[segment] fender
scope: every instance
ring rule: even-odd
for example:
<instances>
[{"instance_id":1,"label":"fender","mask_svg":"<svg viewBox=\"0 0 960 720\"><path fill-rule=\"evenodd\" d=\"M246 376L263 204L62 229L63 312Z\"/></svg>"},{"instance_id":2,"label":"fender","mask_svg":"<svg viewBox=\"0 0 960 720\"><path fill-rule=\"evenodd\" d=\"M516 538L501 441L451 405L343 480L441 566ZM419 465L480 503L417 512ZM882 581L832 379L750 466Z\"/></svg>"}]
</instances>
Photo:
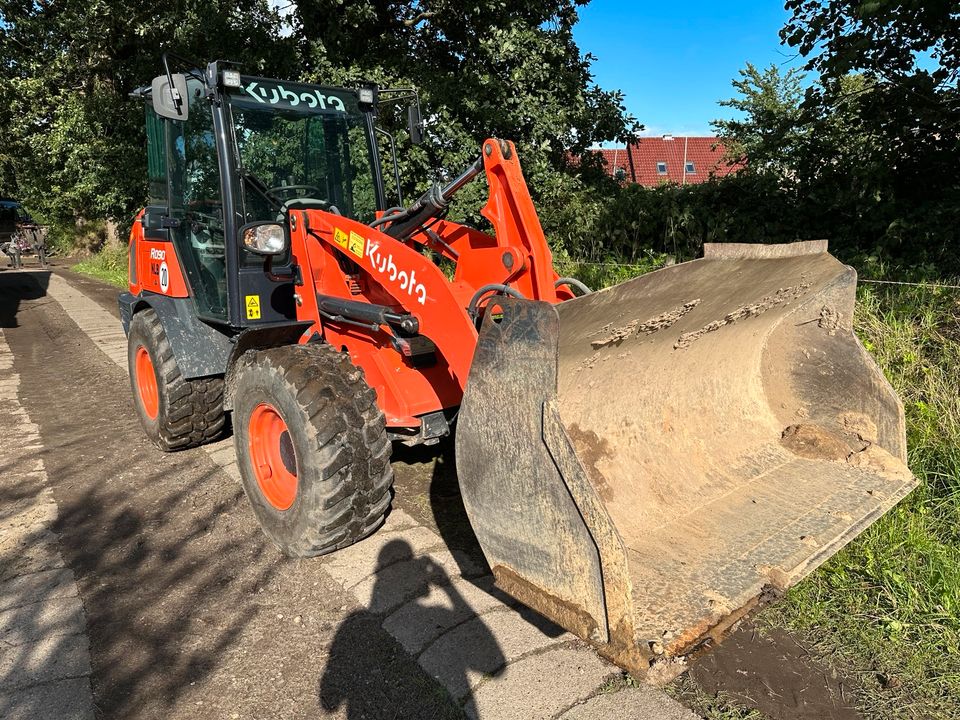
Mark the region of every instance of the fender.
<instances>
[{"instance_id":1,"label":"fender","mask_svg":"<svg viewBox=\"0 0 960 720\"><path fill-rule=\"evenodd\" d=\"M134 314L149 307L157 313L168 339L181 372L185 379L222 375L226 372L234 345L232 336L204 322L198 318L191 298L177 298L146 292L135 295L123 291L118 299L124 333L128 334L130 323Z\"/></svg>"},{"instance_id":2,"label":"fender","mask_svg":"<svg viewBox=\"0 0 960 720\"><path fill-rule=\"evenodd\" d=\"M293 321L246 328L234 337L225 377L224 408L228 410L233 410L233 392L238 368L241 364L240 360L245 353L258 350L295 344L303 339L304 334L308 332L313 324L311 321L300 322Z\"/></svg>"}]
</instances>

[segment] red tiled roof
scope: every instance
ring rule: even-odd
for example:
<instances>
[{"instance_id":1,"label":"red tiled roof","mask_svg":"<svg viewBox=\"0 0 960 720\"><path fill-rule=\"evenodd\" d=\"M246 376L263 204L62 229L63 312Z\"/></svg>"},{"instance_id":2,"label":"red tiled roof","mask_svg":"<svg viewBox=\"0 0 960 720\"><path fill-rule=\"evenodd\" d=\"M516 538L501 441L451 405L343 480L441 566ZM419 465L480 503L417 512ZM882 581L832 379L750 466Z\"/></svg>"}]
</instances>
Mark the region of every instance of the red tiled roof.
<instances>
[{"instance_id":1,"label":"red tiled roof","mask_svg":"<svg viewBox=\"0 0 960 720\"><path fill-rule=\"evenodd\" d=\"M625 175L625 182L635 182L647 186L655 186L663 182L686 183L702 183L712 176L721 177L736 172L741 166L728 164L723 158L725 149L717 137L641 137L629 144L629 154L626 147L593 151L601 153L608 173L614 177L617 168L622 168ZM684 171L691 162L693 172Z\"/></svg>"}]
</instances>

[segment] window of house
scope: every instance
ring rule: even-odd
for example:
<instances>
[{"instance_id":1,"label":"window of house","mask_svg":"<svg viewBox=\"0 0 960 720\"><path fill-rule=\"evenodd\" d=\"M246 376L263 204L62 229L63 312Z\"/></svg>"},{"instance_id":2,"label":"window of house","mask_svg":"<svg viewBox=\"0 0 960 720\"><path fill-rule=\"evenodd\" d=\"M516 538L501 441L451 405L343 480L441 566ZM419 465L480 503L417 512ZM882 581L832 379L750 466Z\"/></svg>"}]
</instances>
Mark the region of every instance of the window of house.
<instances>
[{"instance_id":1,"label":"window of house","mask_svg":"<svg viewBox=\"0 0 960 720\"><path fill-rule=\"evenodd\" d=\"M661 175L667 175L667 162L658 162L656 166L657 168L657 173Z\"/></svg>"},{"instance_id":2,"label":"window of house","mask_svg":"<svg viewBox=\"0 0 960 720\"><path fill-rule=\"evenodd\" d=\"M688 174L696 174L695 166L694 162L687 162L685 165L685 172Z\"/></svg>"}]
</instances>

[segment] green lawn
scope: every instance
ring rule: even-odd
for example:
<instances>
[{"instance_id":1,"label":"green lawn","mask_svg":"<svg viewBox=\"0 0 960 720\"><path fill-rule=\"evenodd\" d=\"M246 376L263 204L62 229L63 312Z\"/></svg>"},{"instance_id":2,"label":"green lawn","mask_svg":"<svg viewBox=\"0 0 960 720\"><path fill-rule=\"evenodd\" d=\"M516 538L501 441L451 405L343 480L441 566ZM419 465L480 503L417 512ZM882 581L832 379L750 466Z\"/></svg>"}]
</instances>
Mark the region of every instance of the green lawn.
<instances>
[{"instance_id":1,"label":"green lawn","mask_svg":"<svg viewBox=\"0 0 960 720\"><path fill-rule=\"evenodd\" d=\"M790 592L785 600L763 612L763 621L791 626L826 655L834 656L840 666L851 669L863 683L862 710L870 718L960 718L960 376L960 291L861 285L855 329L877 360L905 405L910 467L922 484L907 498L817 572Z\"/></svg>"}]
</instances>

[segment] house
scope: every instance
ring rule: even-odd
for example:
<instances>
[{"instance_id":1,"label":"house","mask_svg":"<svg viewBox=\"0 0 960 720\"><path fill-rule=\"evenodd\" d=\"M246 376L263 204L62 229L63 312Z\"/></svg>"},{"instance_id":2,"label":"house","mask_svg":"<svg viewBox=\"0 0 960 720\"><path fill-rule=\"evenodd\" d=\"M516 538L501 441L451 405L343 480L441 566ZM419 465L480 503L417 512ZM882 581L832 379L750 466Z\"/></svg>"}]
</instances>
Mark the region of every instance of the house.
<instances>
[{"instance_id":1,"label":"house","mask_svg":"<svg viewBox=\"0 0 960 720\"><path fill-rule=\"evenodd\" d=\"M712 176L721 177L735 172L743 166L738 164L730 165L724 158L725 148L716 136L679 137L665 135L661 137L638 137L626 147L596 150L602 155L608 174L624 182L632 182L647 186L656 186L662 183L692 184L705 182Z\"/></svg>"}]
</instances>

